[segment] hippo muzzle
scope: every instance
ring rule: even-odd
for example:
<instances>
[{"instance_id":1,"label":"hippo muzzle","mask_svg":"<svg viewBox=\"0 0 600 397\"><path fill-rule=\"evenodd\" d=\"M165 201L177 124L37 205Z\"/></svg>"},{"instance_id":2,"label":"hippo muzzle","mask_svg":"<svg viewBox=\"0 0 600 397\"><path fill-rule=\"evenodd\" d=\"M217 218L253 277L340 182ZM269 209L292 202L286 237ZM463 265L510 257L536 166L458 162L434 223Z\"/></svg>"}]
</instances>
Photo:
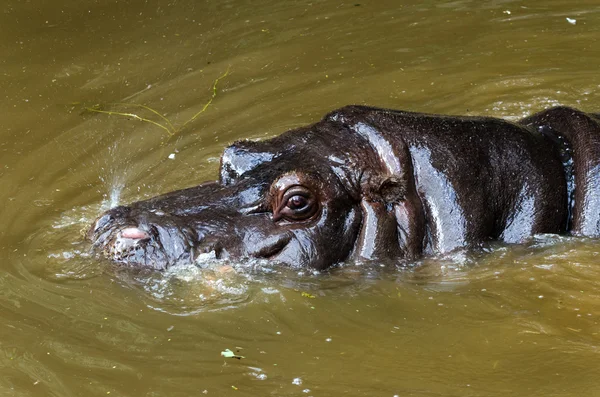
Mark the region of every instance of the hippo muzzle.
<instances>
[{"instance_id":1,"label":"hippo muzzle","mask_svg":"<svg viewBox=\"0 0 600 397\"><path fill-rule=\"evenodd\" d=\"M550 109L516 123L490 118L440 116L355 106L348 106L329 114L317 124L289 131L273 139L257 142L241 141L227 148L222 156L219 180L111 209L98 218L87 234L96 250L112 261L131 266L163 269L178 264L192 264L205 254L228 259L263 258L297 267L325 268L349 258L397 262L415 259L424 254L445 253L461 247L472 247L493 239L511 243L520 242L534 234L570 232L577 235L600 236L600 211L592 203L600 202L600 173L589 171L600 169L600 123L598 116L566 108Z\"/></svg>"},{"instance_id":2,"label":"hippo muzzle","mask_svg":"<svg viewBox=\"0 0 600 397\"><path fill-rule=\"evenodd\" d=\"M133 207L119 206L108 211L97 220L95 224L88 232L88 238L93 241L95 246L101 249L103 254L116 262L133 266L147 266L161 269L177 263L192 263L198 244L202 237L201 231L195 230L191 226L183 224L175 217L167 216L162 210L150 209L146 211Z\"/></svg>"}]
</instances>

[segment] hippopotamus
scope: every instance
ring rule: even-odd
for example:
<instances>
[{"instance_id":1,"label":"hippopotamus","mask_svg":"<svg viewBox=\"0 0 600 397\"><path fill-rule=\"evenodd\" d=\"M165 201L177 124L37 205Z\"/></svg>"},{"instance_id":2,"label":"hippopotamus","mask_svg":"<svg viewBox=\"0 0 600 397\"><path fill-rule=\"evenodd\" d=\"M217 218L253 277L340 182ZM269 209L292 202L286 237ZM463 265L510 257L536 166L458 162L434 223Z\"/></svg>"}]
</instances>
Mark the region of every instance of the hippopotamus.
<instances>
[{"instance_id":1,"label":"hippopotamus","mask_svg":"<svg viewBox=\"0 0 600 397\"><path fill-rule=\"evenodd\" d=\"M164 269L177 264L194 264L199 256L242 261L247 258L260 258L295 267L305 267L321 270L348 260L408 264L425 255L444 254L460 248L478 247L493 239L506 243L519 243L538 233L550 233L600 237L600 115L565 107L552 108L515 122L488 117L434 115L361 106L347 106L329 113L318 123L288 131L271 139L260 141L239 141L226 148L221 158L219 180L168 193L108 210L94 222L87 235L96 251L111 260L128 266Z\"/></svg>"}]
</instances>

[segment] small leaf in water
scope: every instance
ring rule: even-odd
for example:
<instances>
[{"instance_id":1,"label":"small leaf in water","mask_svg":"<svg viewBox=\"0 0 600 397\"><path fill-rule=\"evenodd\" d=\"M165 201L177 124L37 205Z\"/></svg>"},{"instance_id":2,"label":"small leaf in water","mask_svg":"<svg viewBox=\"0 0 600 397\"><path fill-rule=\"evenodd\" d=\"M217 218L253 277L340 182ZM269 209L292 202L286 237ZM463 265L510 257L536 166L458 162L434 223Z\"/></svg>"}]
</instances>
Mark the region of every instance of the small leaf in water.
<instances>
[{"instance_id":1,"label":"small leaf in water","mask_svg":"<svg viewBox=\"0 0 600 397\"><path fill-rule=\"evenodd\" d=\"M302 291L301 296L304 297L313 299L317 297L316 296L311 294L307 292L303 292Z\"/></svg>"},{"instance_id":2,"label":"small leaf in water","mask_svg":"<svg viewBox=\"0 0 600 397\"><path fill-rule=\"evenodd\" d=\"M239 360L239 359L246 358L243 356L237 355L229 349L225 349L225 350L221 352L221 356L225 357L226 358L235 358Z\"/></svg>"}]
</instances>

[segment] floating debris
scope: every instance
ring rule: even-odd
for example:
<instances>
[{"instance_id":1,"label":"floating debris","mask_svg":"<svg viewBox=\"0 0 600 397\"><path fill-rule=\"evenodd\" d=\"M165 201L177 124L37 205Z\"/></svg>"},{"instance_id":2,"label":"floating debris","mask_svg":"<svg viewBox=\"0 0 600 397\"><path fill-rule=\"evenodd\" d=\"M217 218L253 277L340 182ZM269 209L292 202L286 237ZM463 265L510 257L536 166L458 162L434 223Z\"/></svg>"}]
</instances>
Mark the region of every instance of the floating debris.
<instances>
[{"instance_id":1,"label":"floating debris","mask_svg":"<svg viewBox=\"0 0 600 397\"><path fill-rule=\"evenodd\" d=\"M225 350L221 352L221 356L222 356L226 358L234 358L239 360L246 357L239 355L235 354L234 352L229 349L225 349Z\"/></svg>"}]
</instances>

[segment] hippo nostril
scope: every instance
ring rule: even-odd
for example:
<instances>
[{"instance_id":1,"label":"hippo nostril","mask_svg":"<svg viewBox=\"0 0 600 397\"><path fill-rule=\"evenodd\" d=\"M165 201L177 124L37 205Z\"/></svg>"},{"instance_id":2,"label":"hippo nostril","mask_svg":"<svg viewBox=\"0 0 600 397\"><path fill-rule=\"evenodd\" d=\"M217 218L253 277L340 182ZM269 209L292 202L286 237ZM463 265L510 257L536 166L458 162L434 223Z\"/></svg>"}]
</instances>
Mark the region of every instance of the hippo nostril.
<instances>
[{"instance_id":1,"label":"hippo nostril","mask_svg":"<svg viewBox=\"0 0 600 397\"><path fill-rule=\"evenodd\" d=\"M104 229L107 225L113 221L113 217L109 214L105 214L96 220L96 221L93 228L93 231L98 231Z\"/></svg>"},{"instance_id":2,"label":"hippo nostril","mask_svg":"<svg viewBox=\"0 0 600 397\"><path fill-rule=\"evenodd\" d=\"M111 215L107 213L98 218L93 224L91 228L87 232L85 236L89 241L95 242L99 240L104 236L105 237L109 235L110 227L114 219Z\"/></svg>"},{"instance_id":3,"label":"hippo nostril","mask_svg":"<svg viewBox=\"0 0 600 397\"><path fill-rule=\"evenodd\" d=\"M150 237L149 234L142 230L136 227L129 227L124 229L122 229L120 234L122 238L132 239L139 240L147 239Z\"/></svg>"}]
</instances>

